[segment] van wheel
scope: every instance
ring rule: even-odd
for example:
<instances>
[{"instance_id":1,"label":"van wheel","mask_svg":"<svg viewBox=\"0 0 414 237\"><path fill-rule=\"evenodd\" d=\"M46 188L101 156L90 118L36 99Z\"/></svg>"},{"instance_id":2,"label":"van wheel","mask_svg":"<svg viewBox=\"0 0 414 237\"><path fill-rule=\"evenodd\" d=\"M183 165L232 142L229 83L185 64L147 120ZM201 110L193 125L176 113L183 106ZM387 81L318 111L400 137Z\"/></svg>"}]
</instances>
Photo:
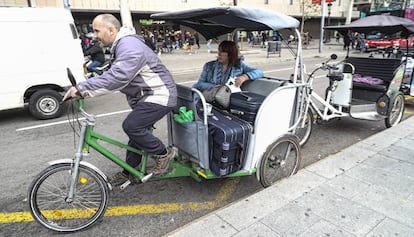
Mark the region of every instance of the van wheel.
<instances>
[{"instance_id":1,"label":"van wheel","mask_svg":"<svg viewBox=\"0 0 414 237\"><path fill-rule=\"evenodd\" d=\"M47 119L56 118L61 116L65 109L65 104L60 104L62 99L62 95L56 91L48 89L40 90L33 93L29 100L29 110L31 115L38 119Z\"/></svg>"}]
</instances>

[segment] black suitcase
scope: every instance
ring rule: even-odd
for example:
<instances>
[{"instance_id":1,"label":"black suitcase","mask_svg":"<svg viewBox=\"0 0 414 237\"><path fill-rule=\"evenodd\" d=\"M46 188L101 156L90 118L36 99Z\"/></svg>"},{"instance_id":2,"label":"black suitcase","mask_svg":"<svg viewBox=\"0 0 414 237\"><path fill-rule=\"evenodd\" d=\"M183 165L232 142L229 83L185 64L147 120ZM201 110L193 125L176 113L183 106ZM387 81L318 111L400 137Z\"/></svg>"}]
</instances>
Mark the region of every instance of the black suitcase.
<instances>
[{"instance_id":1,"label":"black suitcase","mask_svg":"<svg viewBox=\"0 0 414 237\"><path fill-rule=\"evenodd\" d=\"M209 143L210 159L210 168L217 176L221 176L229 174L238 170L242 167L244 159L246 155L246 151L249 144L249 138L252 131L252 126L247 122L227 112L213 108L212 111L212 115L208 116ZM229 150L224 152L227 159L223 161L223 143L228 143Z\"/></svg>"},{"instance_id":2,"label":"black suitcase","mask_svg":"<svg viewBox=\"0 0 414 237\"><path fill-rule=\"evenodd\" d=\"M258 110L265 98L265 96L251 92L247 91L244 91L236 93L232 93L230 99L230 103L229 108L231 112L232 113L249 122L252 124L254 123L256 116Z\"/></svg>"}]
</instances>

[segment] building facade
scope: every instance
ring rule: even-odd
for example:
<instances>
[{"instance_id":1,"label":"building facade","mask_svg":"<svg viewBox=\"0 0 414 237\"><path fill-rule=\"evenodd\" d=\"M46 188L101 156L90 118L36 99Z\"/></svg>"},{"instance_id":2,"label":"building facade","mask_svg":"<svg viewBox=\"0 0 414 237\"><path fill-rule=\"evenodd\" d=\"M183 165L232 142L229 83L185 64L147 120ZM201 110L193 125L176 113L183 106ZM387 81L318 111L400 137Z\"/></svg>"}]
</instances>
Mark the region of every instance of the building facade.
<instances>
[{"instance_id":1,"label":"building facade","mask_svg":"<svg viewBox=\"0 0 414 237\"><path fill-rule=\"evenodd\" d=\"M131 12L133 23L138 32L142 32L145 30L158 30L166 27L176 31L177 26L173 26L163 22L155 22L150 19L150 14L155 13L168 11L183 10L193 8L217 6L228 6L233 5L235 1L238 6L263 8L295 17L301 22L304 22L304 31L309 33L315 37L319 37L319 33L321 17L321 6L312 4L312 0L209 0L153 0L149 1L125 0ZM88 31L88 25L97 14L104 13L111 13L119 16L119 10L120 0L20 0L0 0L0 6L41 7L64 7L65 3L69 3L70 8L77 24L81 31ZM349 12L353 8L349 6L353 2L350 0L334 0L325 11L325 25L333 25L344 24ZM352 18L359 18L359 11L352 11Z\"/></svg>"}]
</instances>

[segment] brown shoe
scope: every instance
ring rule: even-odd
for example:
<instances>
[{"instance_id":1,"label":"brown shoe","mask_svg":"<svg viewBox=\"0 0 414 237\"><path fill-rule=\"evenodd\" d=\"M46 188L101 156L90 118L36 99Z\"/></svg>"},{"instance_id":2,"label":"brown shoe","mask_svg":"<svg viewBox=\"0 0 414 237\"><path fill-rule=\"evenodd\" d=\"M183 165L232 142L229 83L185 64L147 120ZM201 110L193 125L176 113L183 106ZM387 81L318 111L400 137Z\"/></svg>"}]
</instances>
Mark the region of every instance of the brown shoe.
<instances>
[{"instance_id":1,"label":"brown shoe","mask_svg":"<svg viewBox=\"0 0 414 237\"><path fill-rule=\"evenodd\" d=\"M175 157L175 150L169 147L167 149L167 154L162 156L155 156L157 157L156 161L156 165L153 170L152 172L154 176L158 176L162 175L166 173L169 167L169 161Z\"/></svg>"},{"instance_id":2,"label":"brown shoe","mask_svg":"<svg viewBox=\"0 0 414 237\"><path fill-rule=\"evenodd\" d=\"M124 174L121 170L121 172L119 172L112 176L108 178L108 180L112 185L117 186L122 184L129 180L129 179L128 175Z\"/></svg>"}]
</instances>

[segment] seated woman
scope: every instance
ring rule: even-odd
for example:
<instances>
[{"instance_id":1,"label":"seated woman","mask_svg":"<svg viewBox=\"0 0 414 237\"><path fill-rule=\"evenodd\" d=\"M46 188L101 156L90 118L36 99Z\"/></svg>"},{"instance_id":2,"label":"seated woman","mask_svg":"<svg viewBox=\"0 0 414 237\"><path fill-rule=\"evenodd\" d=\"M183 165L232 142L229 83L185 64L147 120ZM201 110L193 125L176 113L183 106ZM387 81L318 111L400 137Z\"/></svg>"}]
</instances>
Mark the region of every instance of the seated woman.
<instances>
[{"instance_id":1,"label":"seated woman","mask_svg":"<svg viewBox=\"0 0 414 237\"><path fill-rule=\"evenodd\" d=\"M239 87L247 80L254 80L260 78L264 76L263 72L259 69L254 67L249 66L239 59L238 50L236 44L232 41L223 41L219 44L218 51L218 56L217 60L210 61L205 64L202 72L197 83L192 86L202 92L211 88L217 85L225 85L229 78L236 78L235 81L236 86Z\"/></svg>"}]
</instances>

